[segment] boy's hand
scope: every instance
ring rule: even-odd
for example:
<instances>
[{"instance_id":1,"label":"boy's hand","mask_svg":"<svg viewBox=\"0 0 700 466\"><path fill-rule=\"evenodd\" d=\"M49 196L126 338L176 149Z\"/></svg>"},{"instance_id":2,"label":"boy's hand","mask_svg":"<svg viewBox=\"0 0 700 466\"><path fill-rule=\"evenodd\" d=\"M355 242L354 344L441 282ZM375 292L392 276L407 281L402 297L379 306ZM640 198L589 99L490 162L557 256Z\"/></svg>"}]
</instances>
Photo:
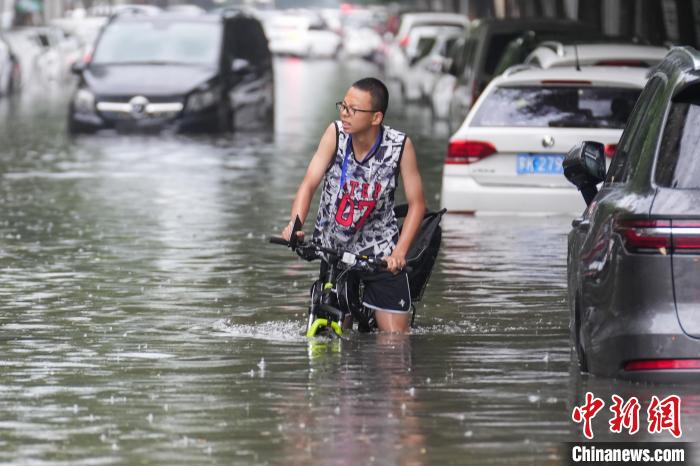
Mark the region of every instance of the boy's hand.
<instances>
[{"instance_id":1,"label":"boy's hand","mask_svg":"<svg viewBox=\"0 0 700 466\"><path fill-rule=\"evenodd\" d=\"M281 236L286 240L289 241L294 225L294 221L292 220L287 225L282 232ZM302 242L304 239L304 232L302 231L298 231L297 234L298 241Z\"/></svg>"},{"instance_id":2,"label":"boy's hand","mask_svg":"<svg viewBox=\"0 0 700 466\"><path fill-rule=\"evenodd\" d=\"M387 270L392 273L395 274L399 273L406 265L406 260L405 255L398 252L394 251L390 256L385 258L387 265Z\"/></svg>"}]
</instances>

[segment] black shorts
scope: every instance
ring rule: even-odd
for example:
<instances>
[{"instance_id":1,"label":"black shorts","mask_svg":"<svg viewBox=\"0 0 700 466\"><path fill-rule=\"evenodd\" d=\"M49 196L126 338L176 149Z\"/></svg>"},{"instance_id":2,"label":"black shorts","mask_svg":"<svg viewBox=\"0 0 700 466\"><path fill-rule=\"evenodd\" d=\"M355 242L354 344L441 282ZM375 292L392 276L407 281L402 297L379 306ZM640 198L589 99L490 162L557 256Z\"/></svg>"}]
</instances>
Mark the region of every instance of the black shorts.
<instances>
[{"instance_id":1,"label":"black shorts","mask_svg":"<svg viewBox=\"0 0 700 466\"><path fill-rule=\"evenodd\" d=\"M411 299L408 276L404 270L395 275L389 272L380 272L368 274L362 274L361 279L364 284L363 305L374 310L379 310L396 313L405 313L411 311Z\"/></svg>"}]
</instances>

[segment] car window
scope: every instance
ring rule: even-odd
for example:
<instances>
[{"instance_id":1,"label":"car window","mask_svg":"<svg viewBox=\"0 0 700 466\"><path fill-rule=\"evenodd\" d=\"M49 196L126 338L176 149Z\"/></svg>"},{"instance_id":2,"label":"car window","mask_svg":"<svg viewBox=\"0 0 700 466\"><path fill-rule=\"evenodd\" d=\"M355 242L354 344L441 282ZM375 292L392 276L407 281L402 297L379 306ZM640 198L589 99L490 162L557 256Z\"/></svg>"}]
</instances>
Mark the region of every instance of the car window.
<instances>
[{"instance_id":1,"label":"car window","mask_svg":"<svg viewBox=\"0 0 700 466\"><path fill-rule=\"evenodd\" d=\"M486 55L486 60L484 66L484 71L487 76L493 76L496 68L502 56L510 42L518 37L522 32L515 33L504 33L492 34Z\"/></svg>"},{"instance_id":2,"label":"car window","mask_svg":"<svg viewBox=\"0 0 700 466\"><path fill-rule=\"evenodd\" d=\"M623 128L640 92L638 89L582 86L500 86L492 89L477 111L470 126L481 127L504 127L508 126L523 127L565 127L588 128Z\"/></svg>"},{"instance_id":3,"label":"car window","mask_svg":"<svg viewBox=\"0 0 700 466\"><path fill-rule=\"evenodd\" d=\"M451 56L453 52L452 52L457 42L457 38L450 38L445 41L442 45L440 52L439 52L441 56L446 57Z\"/></svg>"},{"instance_id":4,"label":"car window","mask_svg":"<svg viewBox=\"0 0 700 466\"><path fill-rule=\"evenodd\" d=\"M415 59L416 61L425 57L428 56L435 45L436 41L436 37L421 37L418 42L416 48L416 52Z\"/></svg>"},{"instance_id":5,"label":"car window","mask_svg":"<svg viewBox=\"0 0 700 466\"><path fill-rule=\"evenodd\" d=\"M270 54L266 38L261 26L257 21L247 18L235 18L228 20L227 25L226 53L228 54L230 59L238 58L245 59L255 66L264 65L270 61Z\"/></svg>"},{"instance_id":6,"label":"car window","mask_svg":"<svg viewBox=\"0 0 700 466\"><path fill-rule=\"evenodd\" d=\"M115 23L106 28L96 48L92 62L94 64L157 63L168 63L216 65L220 51L221 29L218 24L193 22L156 22L141 21L130 23Z\"/></svg>"},{"instance_id":7,"label":"car window","mask_svg":"<svg viewBox=\"0 0 700 466\"><path fill-rule=\"evenodd\" d=\"M645 135L654 116L653 112L648 111L654 100L658 97L663 86L663 80L657 77L649 81L642 92L633 111L622 135L609 169L606 179L605 184L620 183L626 183L629 179L632 166L645 140Z\"/></svg>"},{"instance_id":8,"label":"car window","mask_svg":"<svg viewBox=\"0 0 700 466\"><path fill-rule=\"evenodd\" d=\"M655 173L655 180L658 186L681 189L700 189L700 93L695 92L692 97L673 102L665 126L659 151Z\"/></svg>"},{"instance_id":9,"label":"car window","mask_svg":"<svg viewBox=\"0 0 700 466\"><path fill-rule=\"evenodd\" d=\"M462 53L458 54L453 66L454 76L460 76L469 77L471 74L475 52L478 42L476 38L469 38L465 43L462 49Z\"/></svg>"}]
</instances>

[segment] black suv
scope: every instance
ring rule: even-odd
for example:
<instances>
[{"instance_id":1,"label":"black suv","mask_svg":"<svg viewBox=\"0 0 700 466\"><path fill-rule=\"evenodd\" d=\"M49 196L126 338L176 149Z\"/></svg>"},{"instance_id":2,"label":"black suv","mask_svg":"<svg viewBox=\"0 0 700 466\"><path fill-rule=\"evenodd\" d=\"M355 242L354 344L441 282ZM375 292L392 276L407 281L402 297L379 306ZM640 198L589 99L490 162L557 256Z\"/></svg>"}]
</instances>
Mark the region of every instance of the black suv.
<instances>
[{"instance_id":1,"label":"black suv","mask_svg":"<svg viewBox=\"0 0 700 466\"><path fill-rule=\"evenodd\" d=\"M582 192L588 206L581 218L574 220L568 240L568 291L571 335L582 369L600 375L649 380L700 379L700 53L690 47L673 48L661 63L650 71L649 79L631 114L606 174L603 145L586 141L568 153L564 162L564 173ZM600 192L595 186L602 181Z\"/></svg>"},{"instance_id":2,"label":"black suv","mask_svg":"<svg viewBox=\"0 0 700 466\"><path fill-rule=\"evenodd\" d=\"M126 13L113 17L101 32L92 55L88 60L73 67L73 71L79 75L79 85L71 101L68 120L70 132L90 132L101 128L140 129L172 127L180 131L225 131L244 126L272 125L273 112L273 74L271 54L260 21L240 11L226 11L220 15L180 16L168 14L150 15Z\"/></svg>"}]
</instances>

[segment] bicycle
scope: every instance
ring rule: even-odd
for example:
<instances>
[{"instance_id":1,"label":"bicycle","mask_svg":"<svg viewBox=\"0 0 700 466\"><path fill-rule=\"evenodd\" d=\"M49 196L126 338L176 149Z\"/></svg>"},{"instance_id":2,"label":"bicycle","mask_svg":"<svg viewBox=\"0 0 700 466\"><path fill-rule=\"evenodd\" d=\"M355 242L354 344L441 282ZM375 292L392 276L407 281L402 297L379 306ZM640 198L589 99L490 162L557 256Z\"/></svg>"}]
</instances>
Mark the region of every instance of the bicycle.
<instances>
[{"instance_id":1,"label":"bicycle","mask_svg":"<svg viewBox=\"0 0 700 466\"><path fill-rule=\"evenodd\" d=\"M349 315L358 323L358 330L365 332L377 329L374 312L362 305L361 297L363 286L359 272L376 272L386 268L386 263L383 259L354 253L341 249L332 249L310 241L299 241L297 234L302 228L302 223L297 216L289 241L279 237L270 238L270 243L287 246L306 261L321 260L319 279L315 281L310 290L310 300L306 328L306 337L312 337L322 334L332 337L342 337L344 324ZM421 299L438 253L441 241L441 229L439 223L446 209L436 212L427 212L407 256L407 266L403 269L408 273L412 301L411 306L411 326L414 325L416 308L415 303ZM396 218L405 217L408 209L406 205L395 207Z\"/></svg>"}]
</instances>

